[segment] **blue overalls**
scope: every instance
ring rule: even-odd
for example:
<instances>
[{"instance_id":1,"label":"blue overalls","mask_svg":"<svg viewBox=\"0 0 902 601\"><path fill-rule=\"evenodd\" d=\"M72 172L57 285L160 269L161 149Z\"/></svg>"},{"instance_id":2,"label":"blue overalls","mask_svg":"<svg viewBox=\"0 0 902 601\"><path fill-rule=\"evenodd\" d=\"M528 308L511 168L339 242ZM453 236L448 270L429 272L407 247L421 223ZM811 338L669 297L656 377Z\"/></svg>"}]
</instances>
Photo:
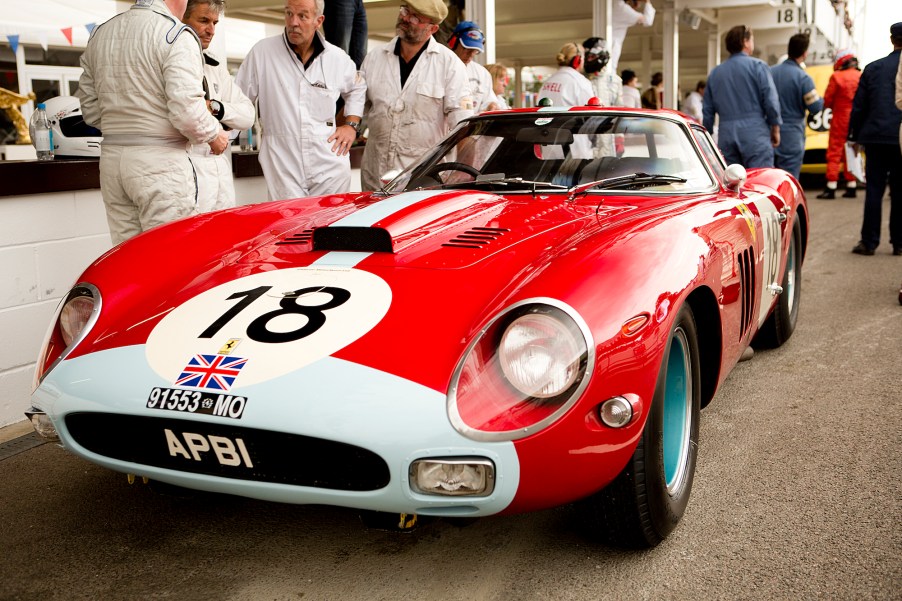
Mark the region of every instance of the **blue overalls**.
<instances>
[{"instance_id":1,"label":"blue overalls","mask_svg":"<svg viewBox=\"0 0 902 601\"><path fill-rule=\"evenodd\" d=\"M782 124L778 97L769 68L764 62L741 52L733 55L712 70L708 78L703 101L703 124L710 132L714 131L715 112L719 117L718 145L728 164L739 163L747 168L774 167L774 149L771 142L770 126Z\"/></svg>"},{"instance_id":2,"label":"blue overalls","mask_svg":"<svg viewBox=\"0 0 902 601\"><path fill-rule=\"evenodd\" d=\"M783 122L781 126L781 143L775 150L774 166L785 170L798 179L804 155L805 139L805 116L807 111L813 114L822 110L824 104L811 77L804 71L796 60L788 59L783 62L770 68L780 102L781 115Z\"/></svg>"}]
</instances>

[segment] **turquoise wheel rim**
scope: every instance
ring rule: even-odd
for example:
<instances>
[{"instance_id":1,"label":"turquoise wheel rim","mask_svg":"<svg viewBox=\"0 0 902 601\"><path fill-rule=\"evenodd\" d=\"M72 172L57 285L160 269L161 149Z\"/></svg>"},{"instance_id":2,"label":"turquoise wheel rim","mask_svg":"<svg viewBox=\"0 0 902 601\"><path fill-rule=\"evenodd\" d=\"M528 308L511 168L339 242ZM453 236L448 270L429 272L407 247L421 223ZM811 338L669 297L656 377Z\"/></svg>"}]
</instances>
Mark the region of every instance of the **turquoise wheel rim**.
<instances>
[{"instance_id":1,"label":"turquoise wheel rim","mask_svg":"<svg viewBox=\"0 0 902 601\"><path fill-rule=\"evenodd\" d=\"M665 481L668 493L672 494L680 488L686 475L686 466L690 443L692 392L691 370L688 340L683 328L677 328L673 336L667 362L664 400L663 407L663 457Z\"/></svg>"}]
</instances>

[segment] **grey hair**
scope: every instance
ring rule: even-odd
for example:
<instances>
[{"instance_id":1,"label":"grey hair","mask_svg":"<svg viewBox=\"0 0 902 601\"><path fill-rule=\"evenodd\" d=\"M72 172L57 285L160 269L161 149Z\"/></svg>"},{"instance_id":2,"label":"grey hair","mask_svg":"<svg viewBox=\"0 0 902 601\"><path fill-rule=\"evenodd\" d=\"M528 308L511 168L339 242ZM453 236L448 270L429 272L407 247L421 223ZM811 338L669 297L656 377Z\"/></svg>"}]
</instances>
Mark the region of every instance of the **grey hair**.
<instances>
[{"instance_id":1,"label":"grey hair","mask_svg":"<svg viewBox=\"0 0 902 601\"><path fill-rule=\"evenodd\" d=\"M325 0L314 0L315 8L315 17L322 16L324 14ZM291 0L285 0L285 5L286 9Z\"/></svg>"},{"instance_id":2,"label":"grey hair","mask_svg":"<svg viewBox=\"0 0 902 601\"><path fill-rule=\"evenodd\" d=\"M222 15L225 9L225 0L188 0L184 14L187 16L191 15L195 7L199 5L206 5L215 11L220 15Z\"/></svg>"}]
</instances>

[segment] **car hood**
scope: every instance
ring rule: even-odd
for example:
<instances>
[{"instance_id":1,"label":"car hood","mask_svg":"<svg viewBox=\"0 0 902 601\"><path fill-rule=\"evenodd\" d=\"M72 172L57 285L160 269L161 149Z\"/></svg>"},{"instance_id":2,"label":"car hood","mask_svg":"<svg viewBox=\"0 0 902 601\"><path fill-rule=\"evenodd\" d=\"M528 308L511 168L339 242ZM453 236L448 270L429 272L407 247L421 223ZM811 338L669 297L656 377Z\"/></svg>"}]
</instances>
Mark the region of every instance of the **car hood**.
<instances>
[{"instance_id":1,"label":"car hood","mask_svg":"<svg viewBox=\"0 0 902 601\"><path fill-rule=\"evenodd\" d=\"M308 261L310 253L333 252L351 252L374 253L376 262L401 267L459 269L504 252L521 243L539 236L565 237L582 227L582 222L594 215L594 209L568 202L563 195L521 195L509 197L470 191L425 190L408 192L386 198L371 195L347 197L328 207L322 207L323 202L299 201L303 206L299 212L277 222L269 232L261 233L237 261L241 263L302 264Z\"/></svg>"}]
</instances>

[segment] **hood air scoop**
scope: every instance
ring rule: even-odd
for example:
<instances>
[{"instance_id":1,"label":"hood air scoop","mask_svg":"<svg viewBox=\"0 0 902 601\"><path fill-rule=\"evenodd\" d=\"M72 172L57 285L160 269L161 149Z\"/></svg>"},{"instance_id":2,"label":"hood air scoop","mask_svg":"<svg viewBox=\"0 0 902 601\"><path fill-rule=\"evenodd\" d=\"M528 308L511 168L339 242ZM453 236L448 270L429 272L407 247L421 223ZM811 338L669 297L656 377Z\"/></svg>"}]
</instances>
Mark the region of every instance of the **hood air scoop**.
<instances>
[{"instance_id":1,"label":"hood air scoop","mask_svg":"<svg viewBox=\"0 0 902 601\"><path fill-rule=\"evenodd\" d=\"M386 229L374 227L340 226L314 228L313 235L313 251L378 252L393 253L393 247L391 235Z\"/></svg>"}]
</instances>

